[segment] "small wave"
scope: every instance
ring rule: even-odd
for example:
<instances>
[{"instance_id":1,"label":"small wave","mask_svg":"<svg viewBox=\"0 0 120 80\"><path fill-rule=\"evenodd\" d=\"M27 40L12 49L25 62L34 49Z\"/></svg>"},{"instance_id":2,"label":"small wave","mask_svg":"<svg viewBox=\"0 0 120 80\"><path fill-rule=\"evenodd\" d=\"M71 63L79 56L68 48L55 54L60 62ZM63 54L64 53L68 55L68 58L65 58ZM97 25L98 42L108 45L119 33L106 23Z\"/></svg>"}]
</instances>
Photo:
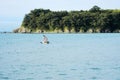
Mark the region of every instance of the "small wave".
<instances>
[{"instance_id":1,"label":"small wave","mask_svg":"<svg viewBox=\"0 0 120 80\"><path fill-rule=\"evenodd\" d=\"M90 79L95 80L97 79L97 77L93 77Z\"/></svg>"},{"instance_id":2,"label":"small wave","mask_svg":"<svg viewBox=\"0 0 120 80\"><path fill-rule=\"evenodd\" d=\"M8 77L1 77L1 79L5 79L6 80L10 78Z\"/></svg>"},{"instance_id":3,"label":"small wave","mask_svg":"<svg viewBox=\"0 0 120 80\"><path fill-rule=\"evenodd\" d=\"M112 69L119 70L120 70L120 67L116 67Z\"/></svg>"},{"instance_id":4,"label":"small wave","mask_svg":"<svg viewBox=\"0 0 120 80\"><path fill-rule=\"evenodd\" d=\"M18 70L13 70L13 74L14 73L18 72Z\"/></svg>"},{"instance_id":5,"label":"small wave","mask_svg":"<svg viewBox=\"0 0 120 80\"><path fill-rule=\"evenodd\" d=\"M28 78L25 80L34 80L34 78Z\"/></svg>"},{"instance_id":6,"label":"small wave","mask_svg":"<svg viewBox=\"0 0 120 80\"><path fill-rule=\"evenodd\" d=\"M44 73L49 73L49 71L45 71Z\"/></svg>"},{"instance_id":7,"label":"small wave","mask_svg":"<svg viewBox=\"0 0 120 80\"><path fill-rule=\"evenodd\" d=\"M71 68L73 69L69 69L73 71L78 70L73 68Z\"/></svg>"},{"instance_id":8,"label":"small wave","mask_svg":"<svg viewBox=\"0 0 120 80\"><path fill-rule=\"evenodd\" d=\"M0 73L0 77L1 76L4 74Z\"/></svg>"},{"instance_id":9,"label":"small wave","mask_svg":"<svg viewBox=\"0 0 120 80\"><path fill-rule=\"evenodd\" d=\"M63 76L68 74L62 73L58 74L62 76L63 74Z\"/></svg>"},{"instance_id":10,"label":"small wave","mask_svg":"<svg viewBox=\"0 0 120 80\"><path fill-rule=\"evenodd\" d=\"M53 77L45 77L45 79L53 79Z\"/></svg>"},{"instance_id":11,"label":"small wave","mask_svg":"<svg viewBox=\"0 0 120 80\"><path fill-rule=\"evenodd\" d=\"M95 68L91 68L89 69L96 70L101 70L101 68L93 67Z\"/></svg>"}]
</instances>

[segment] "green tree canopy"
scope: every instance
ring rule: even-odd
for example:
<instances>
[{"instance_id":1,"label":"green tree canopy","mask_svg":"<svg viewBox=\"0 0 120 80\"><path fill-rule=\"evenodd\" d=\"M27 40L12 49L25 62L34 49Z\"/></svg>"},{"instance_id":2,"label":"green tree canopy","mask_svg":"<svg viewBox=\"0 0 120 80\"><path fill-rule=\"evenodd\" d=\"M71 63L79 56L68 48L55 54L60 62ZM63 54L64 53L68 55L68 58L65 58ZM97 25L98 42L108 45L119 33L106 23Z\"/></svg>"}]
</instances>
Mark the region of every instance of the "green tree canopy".
<instances>
[{"instance_id":1,"label":"green tree canopy","mask_svg":"<svg viewBox=\"0 0 120 80\"><path fill-rule=\"evenodd\" d=\"M23 27L31 30L34 31L40 30L41 31L57 31L55 30L65 32L65 31L74 32L90 32L88 31L95 32L120 32L120 10L103 10L99 7L95 5L96 6L94 6L88 11L81 10L79 11L52 11L48 9L36 9L31 11L30 13L26 14L23 20L22 25Z\"/></svg>"},{"instance_id":2,"label":"green tree canopy","mask_svg":"<svg viewBox=\"0 0 120 80\"><path fill-rule=\"evenodd\" d=\"M95 5L96 6L94 6L88 11L93 12L98 12L102 9L101 8Z\"/></svg>"}]
</instances>

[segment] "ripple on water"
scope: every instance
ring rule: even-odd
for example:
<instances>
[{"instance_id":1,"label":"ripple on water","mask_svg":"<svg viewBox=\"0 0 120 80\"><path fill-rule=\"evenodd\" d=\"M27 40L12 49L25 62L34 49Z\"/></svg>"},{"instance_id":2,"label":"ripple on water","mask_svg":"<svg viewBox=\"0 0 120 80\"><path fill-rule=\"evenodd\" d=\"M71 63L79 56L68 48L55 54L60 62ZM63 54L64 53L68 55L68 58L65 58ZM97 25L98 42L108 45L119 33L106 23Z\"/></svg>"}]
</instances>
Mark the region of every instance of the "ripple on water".
<instances>
[{"instance_id":1,"label":"ripple on water","mask_svg":"<svg viewBox=\"0 0 120 80\"><path fill-rule=\"evenodd\" d=\"M20 70L24 70L23 71L27 69L24 67L20 67Z\"/></svg>"},{"instance_id":2,"label":"ripple on water","mask_svg":"<svg viewBox=\"0 0 120 80\"><path fill-rule=\"evenodd\" d=\"M26 80L24 79L16 79L19 80Z\"/></svg>"},{"instance_id":3,"label":"ripple on water","mask_svg":"<svg viewBox=\"0 0 120 80\"><path fill-rule=\"evenodd\" d=\"M115 67L112 69L119 70L120 70L120 67Z\"/></svg>"},{"instance_id":4,"label":"ripple on water","mask_svg":"<svg viewBox=\"0 0 120 80\"><path fill-rule=\"evenodd\" d=\"M1 79L8 80L10 78L8 77L1 77Z\"/></svg>"},{"instance_id":5,"label":"ripple on water","mask_svg":"<svg viewBox=\"0 0 120 80\"><path fill-rule=\"evenodd\" d=\"M97 80L97 77L92 77L89 79L93 80Z\"/></svg>"},{"instance_id":6,"label":"ripple on water","mask_svg":"<svg viewBox=\"0 0 120 80\"><path fill-rule=\"evenodd\" d=\"M0 73L0 80L3 79L4 80L8 80L9 78L10 77L4 76L4 75L1 71Z\"/></svg>"},{"instance_id":7,"label":"ripple on water","mask_svg":"<svg viewBox=\"0 0 120 80\"><path fill-rule=\"evenodd\" d=\"M60 74L57 75L63 76L68 75L64 73L60 73Z\"/></svg>"},{"instance_id":8,"label":"ripple on water","mask_svg":"<svg viewBox=\"0 0 120 80\"><path fill-rule=\"evenodd\" d=\"M45 71L44 73L49 73L49 71Z\"/></svg>"},{"instance_id":9,"label":"ripple on water","mask_svg":"<svg viewBox=\"0 0 120 80\"><path fill-rule=\"evenodd\" d=\"M0 72L0 76L3 76L2 72L1 74Z\"/></svg>"},{"instance_id":10,"label":"ripple on water","mask_svg":"<svg viewBox=\"0 0 120 80\"><path fill-rule=\"evenodd\" d=\"M45 79L49 79L47 80L52 79L53 79L53 77L45 77Z\"/></svg>"},{"instance_id":11,"label":"ripple on water","mask_svg":"<svg viewBox=\"0 0 120 80\"><path fill-rule=\"evenodd\" d=\"M1 57L0 57L1 60L3 58Z\"/></svg>"},{"instance_id":12,"label":"ripple on water","mask_svg":"<svg viewBox=\"0 0 120 80\"><path fill-rule=\"evenodd\" d=\"M35 74L33 73L28 73L31 74Z\"/></svg>"},{"instance_id":13,"label":"ripple on water","mask_svg":"<svg viewBox=\"0 0 120 80\"><path fill-rule=\"evenodd\" d=\"M120 80L120 79L116 79L116 80Z\"/></svg>"},{"instance_id":14,"label":"ripple on water","mask_svg":"<svg viewBox=\"0 0 120 80\"><path fill-rule=\"evenodd\" d=\"M25 79L16 79L19 80L34 80L34 78L27 78Z\"/></svg>"},{"instance_id":15,"label":"ripple on water","mask_svg":"<svg viewBox=\"0 0 120 80\"><path fill-rule=\"evenodd\" d=\"M34 80L34 78L27 78L24 80Z\"/></svg>"},{"instance_id":16,"label":"ripple on water","mask_svg":"<svg viewBox=\"0 0 120 80\"><path fill-rule=\"evenodd\" d=\"M76 71L78 69L73 68L69 70L73 71Z\"/></svg>"},{"instance_id":17,"label":"ripple on water","mask_svg":"<svg viewBox=\"0 0 120 80\"><path fill-rule=\"evenodd\" d=\"M92 70L101 70L101 68L93 67L94 68L89 68Z\"/></svg>"},{"instance_id":18,"label":"ripple on water","mask_svg":"<svg viewBox=\"0 0 120 80\"><path fill-rule=\"evenodd\" d=\"M19 71L17 70L13 70L13 73L17 73Z\"/></svg>"}]
</instances>

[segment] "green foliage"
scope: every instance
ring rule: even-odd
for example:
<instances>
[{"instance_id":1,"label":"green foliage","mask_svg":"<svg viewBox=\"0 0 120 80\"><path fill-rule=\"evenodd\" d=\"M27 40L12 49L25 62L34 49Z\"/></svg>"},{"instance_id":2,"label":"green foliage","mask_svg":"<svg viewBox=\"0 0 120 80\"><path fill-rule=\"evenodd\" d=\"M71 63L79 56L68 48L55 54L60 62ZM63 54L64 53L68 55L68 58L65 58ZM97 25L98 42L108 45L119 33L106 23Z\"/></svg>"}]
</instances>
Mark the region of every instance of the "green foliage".
<instances>
[{"instance_id":1,"label":"green foliage","mask_svg":"<svg viewBox=\"0 0 120 80\"><path fill-rule=\"evenodd\" d=\"M33 31L39 30L42 31L53 31L57 30L58 31L65 32L66 30L66 29L70 32L81 32L79 31L84 32L89 32L89 30L92 30L92 32L115 32L120 31L120 10L103 10L99 7L97 6L93 6L93 8L92 8L88 11L82 11L84 10L78 11L69 11L71 12L63 11L50 11L48 8L47 10L41 9L37 9L33 10L28 14L26 14L22 23L22 27L23 25L24 27L29 29Z\"/></svg>"},{"instance_id":2,"label":"green foliage","mask_svg":"<svg viewBox=\"0 0 120 80\"><path fill-rule=\"evenodd\" d=\"M88 11L93 12L99 12L101 8L95 5L96 6L94 6Z\"/></svg>"}]
</instances>

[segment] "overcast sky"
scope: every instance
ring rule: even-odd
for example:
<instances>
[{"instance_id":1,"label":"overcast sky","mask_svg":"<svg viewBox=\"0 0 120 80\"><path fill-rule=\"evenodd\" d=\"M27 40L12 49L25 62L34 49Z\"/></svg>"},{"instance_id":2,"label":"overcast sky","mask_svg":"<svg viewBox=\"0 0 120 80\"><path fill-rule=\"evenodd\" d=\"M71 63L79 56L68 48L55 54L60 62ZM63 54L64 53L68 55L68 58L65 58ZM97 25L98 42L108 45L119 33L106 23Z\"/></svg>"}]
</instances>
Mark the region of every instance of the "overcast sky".
<instances>
[{"instance_id":1,"label":"overcast sky","mask_svg":"<svg viewBox=\"0 0 120 80\"><path fill-rule=\"evenodd\" d=\"M23 19L25 14L29 13L30 11L36 9L34 8L39 8L48 9L56 11L67 10L67 11L76 10L88 10L95 5L96 5L102 8L103 9L120 9L120 0L0 0L0 31L11 31L15 28L19 27L22 22Z\"/></svg>"}]
</instances>

